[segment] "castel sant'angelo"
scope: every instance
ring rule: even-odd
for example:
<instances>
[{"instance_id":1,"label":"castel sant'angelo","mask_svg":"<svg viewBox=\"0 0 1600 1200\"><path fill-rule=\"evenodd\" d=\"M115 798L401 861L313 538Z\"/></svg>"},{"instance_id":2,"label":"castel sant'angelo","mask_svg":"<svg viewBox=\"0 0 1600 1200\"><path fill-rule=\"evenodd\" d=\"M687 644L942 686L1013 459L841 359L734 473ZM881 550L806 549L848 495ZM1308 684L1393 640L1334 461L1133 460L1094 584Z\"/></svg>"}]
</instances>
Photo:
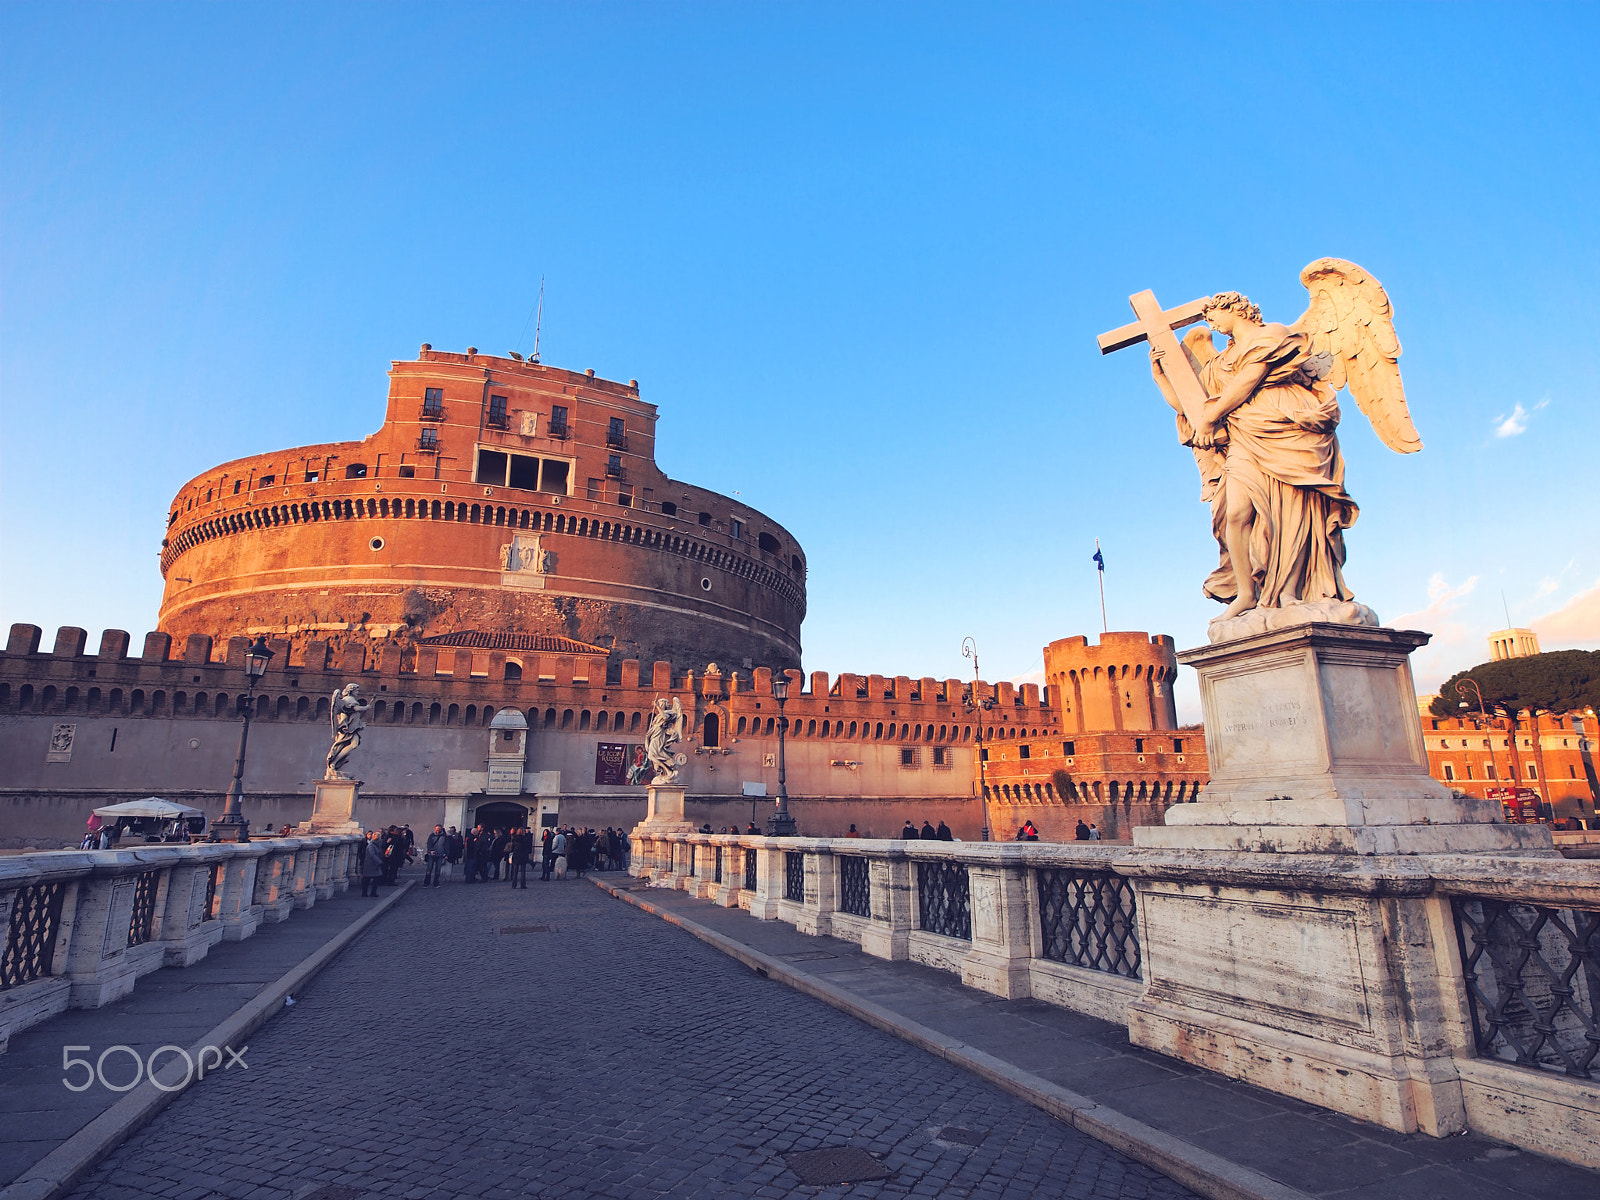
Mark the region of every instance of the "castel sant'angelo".
<instances>
[{"instance_id":1,"label":"castel sant'angelo","mask_svg":"<svg viewBox=\"0 0 1600 1200\"><path fill-rule=\"evenodd\" d=\"M1009 837L1028 819L1048 838L1069 838L1080 819L1116 838L1196 795L1208 780L1201 732L1177 729L1171 689L1177 669L1171 638L1130 632L1058 639L1045 648L1046 685L800 671L807 570L804 549L783 525L733 498L668 478L655 463L658 413L637 387L511 357L423 348L416 359L392 362L385 421L365 440L294 447L224 463L185 483L170 506L160 560L165 589L157 627L138 647L126 631L106 630L93 652L86 629L63 627L45 652L39 625L14 624L0 662L0 842L74 845L93 806L154 793L217 813L233 767L242 701L253 696L244 811L258 829L306 821L328 746L331 694L354 682L370 705L355 769L362 779L357 818L368 824L565 823L630 827L644 816L644 781L619 770L638 755L655 698L677 700L686 717L682 772L688 818L717 827L762 820L779 783L774 672L789 671L787 785L801 832L893 835L905 821L946 820L960 838ZM254 691L246 691L245 650L262 638L274 655Z\"/></svg>"},{"instance_id":2,"label":"castel sant'angelo","mask_svg":"<svg viewBox=\"0 0 1600 1200\"><path fill-rule=\"evenodd\" d=\"M497 645L532 650L573 643L602 648L612 662L667 660L680 670L724 666L798 668L805 603L805 555L793 536L772 519L726 496L668 478L655 464L657 408L641 400L636 380L621 384L516 358L436 351L424 344L417 360L393 362L382 429L362 441L304 446L227 462L187 482L172 504L160 563L166 584L158 627L174 636L249 634L283 638L297 648L310 639L326 640L336 652L358 640L378 659L418 644Z\"/></svg>"}]
</instances>

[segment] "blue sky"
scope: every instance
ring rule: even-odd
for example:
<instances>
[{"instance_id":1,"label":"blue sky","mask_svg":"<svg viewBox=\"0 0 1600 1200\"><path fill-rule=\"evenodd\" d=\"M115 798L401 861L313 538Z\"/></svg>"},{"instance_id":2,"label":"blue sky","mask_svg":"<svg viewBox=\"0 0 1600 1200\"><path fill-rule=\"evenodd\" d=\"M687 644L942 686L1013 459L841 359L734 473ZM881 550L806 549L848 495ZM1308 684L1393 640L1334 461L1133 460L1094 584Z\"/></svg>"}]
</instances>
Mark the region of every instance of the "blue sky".
<instances>
[{"instance_id":1,"label":"blue sky","mask_svg":"<svg viewBox=\"0 0 1600 1200\"><path fill-rule=\"evenodd\" d=\"M1533 622L1547 646L1600 646L1600 550L1594 494L1600 378L1600 84L1590 56L1600 32L1596 6L526 5L522 6L9 4L0 7L0 516L0 620L148 630L160 601L156 555L168 500L184 479L235 455L368 434L381 422L388 361L437 348L530 349L523 325L546 276L545 361L640 384L662 413L657 459L671 475L741 496L794 530L809 553L808 670L961 675L960 639L977 637L987 678L1027 677L1049 639L1100 630L1093 539L1105 546L1109 623L1198 644L1217 607L1198 591L1216 556L1192 466L1137 349L1101 358L1094 335L1129 319L1126 296L1148 286L1168 305L1224 288L1242 290L1284 322L1304 310L1299 268L1324 254L1360 262L1387 286L1422 453L1391 454L1350 403L1340 432L1361 521L1349 532L1348 582L1385 619L1438 635L1417 660L1420 684L1485 658L1487 630Z\"/></svg>"}]
</instances>

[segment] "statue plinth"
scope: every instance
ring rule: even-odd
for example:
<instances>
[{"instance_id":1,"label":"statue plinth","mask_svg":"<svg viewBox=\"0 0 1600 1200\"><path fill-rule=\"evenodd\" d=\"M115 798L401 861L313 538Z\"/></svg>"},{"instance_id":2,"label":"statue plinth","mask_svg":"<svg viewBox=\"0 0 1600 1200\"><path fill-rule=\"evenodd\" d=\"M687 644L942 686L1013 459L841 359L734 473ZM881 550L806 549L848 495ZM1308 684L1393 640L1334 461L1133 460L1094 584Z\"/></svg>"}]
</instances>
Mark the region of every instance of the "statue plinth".
<instances>
[{"instance_id":1,"label":"statue plinth","mask_svg":"<svg viewBox=\"0 0 1600 1200\"><path fill-rule=\"evenodd\" d=\"M361 833L361 824L354 819L353 812L361 781L354 779L322 779L314 782L313 812L310 819L299 826L301 832L321 834Z\"/></svg>"},{"instance_id":2,"label":"statue plinth","mask_svg":"<svg viewBox=\"0 0 1600 1200\"><path fill-rule=\"evenodd\" d=\"M1135 828L1134 845L1147 847L1319 853L1388 854L1472 852L1555 853L1548 829L1541 825L1508 825L1494 801L1456 795L1430 777L1408 657L1432 635L1365 624L1336 624L1314 621L1280 626L1178 654L1179 661L1195 668L1199 676L1211 780L1198 802L1170 807L1165 826Z\"/></svg>"},{"instance_id":3,"label":"statue plinth","mask_svg":"<svg viewBox=\"0 0 1600 1200\"><path fill-rule=\"evenodd\" d=\"M683 832L694 832L695 828L684 817L686 787L675 784L651 784L647 787L647 811L645 819L637 828L656 834Z\"/></svg>"}]
</instances>

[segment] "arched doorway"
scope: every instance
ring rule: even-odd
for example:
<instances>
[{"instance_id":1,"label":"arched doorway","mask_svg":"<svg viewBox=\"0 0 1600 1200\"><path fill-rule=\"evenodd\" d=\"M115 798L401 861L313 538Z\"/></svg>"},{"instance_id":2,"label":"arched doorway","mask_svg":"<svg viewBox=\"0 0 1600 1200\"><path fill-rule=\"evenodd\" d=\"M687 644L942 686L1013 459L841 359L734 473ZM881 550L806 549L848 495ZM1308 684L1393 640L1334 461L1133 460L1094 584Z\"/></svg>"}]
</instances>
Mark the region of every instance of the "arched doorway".
<instances>
[{"instance_id":1,"label":"arched doorway","mask_svg":"<svg viewBox=\"0 0 1600 1200\"><path fill-rule=\"evenodd\" d=\"M512 828L523 828L528 826L529 809L524 805L506 801L494 801L478 805L473 814L473 826L481 825L486 829L506 830Z\"/></svg>"}]
</instances>

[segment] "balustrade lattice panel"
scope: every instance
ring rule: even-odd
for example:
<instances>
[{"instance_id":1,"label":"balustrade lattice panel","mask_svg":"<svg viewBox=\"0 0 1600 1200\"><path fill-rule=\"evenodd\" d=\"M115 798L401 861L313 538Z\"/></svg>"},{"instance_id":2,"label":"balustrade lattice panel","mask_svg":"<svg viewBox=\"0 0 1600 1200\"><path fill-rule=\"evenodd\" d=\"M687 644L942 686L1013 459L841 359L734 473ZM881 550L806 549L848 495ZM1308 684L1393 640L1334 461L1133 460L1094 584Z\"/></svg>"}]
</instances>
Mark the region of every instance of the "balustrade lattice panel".
<instances>
[{"instance_id":1,"label":"balustrade lattice panel","mask_svg":"<svg viewBox=\"0 0 1600 1200\"><path fill-rule=\"evenodd\" d=\"M1557 908L1475 897L1452 897L1452 903L1477 1052L1483 1056L1590 1080L1600 1074L1600 911Z\"/></svg>"},{"instance_id":2,"label":"balustrade lattice panel","mask_svg":"<svg viewBox=\"0 0 1600 1200\"><path fill-rule=\"evenodd\" d=\"M1113 873L1047 868L1036 870L1044 957L1055 961L1136 979L1140 978L1141 956L1138 938L1134 887L1129 881Z\"/></svg>"},{"instance_id":3,"label":"balustrade lattice panel","mask_svg":"<svg viewBox=\"0 0 1600 1200\"><path fill-rule=\"evenodd\" d=\"M714 875L714 883L720 885L723 881L723 848L719 845L715 850Z\"/></svg>"},{"instance_id":4,"label":"balustrade lattice panel","mask_svg":"<svg viewBox=\"0 0 1600 1200\"><path fill-rule=\"evenodd\" d=\"M757 852L752 849L746 849L744 853L744 888L752 892L757 889Z\"/></svg>"},{"instance_id":5,"label":"balustrade lattice panel","mask_svg":"<svg viewBox=\"0 0 1600 1200\"><path fill-rule=\"evenodd\" d=\"M161 872L156 869L142 872L137 876L127 941L127 946L132 947L149 942L152 938L154 913Z\"/></svg>"},{"instance_id":6,"label":"balustrade lattice panel","mask_svg":"<svg viewBox=\"0 0 1600 1200\"><path fill-rule=\"evenodd\" d=\"M944 862L917 862L919 927L925 931L971 941L970 887L967 867L963 864Z\"/></svg>"},{"instance_id":7,"label":"balustrade lattice panel","mask_svg":"<svg viewBox=\"0 0 1600 1200\"><path fill-rule=\"evenodd\" d=\"M691 843L688 847L687 872L691 876L696 873L697 857L698 846Z\"/></svg>"},{"instance_id":8,"label":"balustrade lattice panel","mask_svg":"<svg viewBox=\"0 0 1600 1200\"><path fill-rule=\"evenodd\" d=\"M803 852L785 852L785 899L797 903L804 903L804 864L805 856Z\"/></svg>"},{"instance_id":9,"label":"balustrade lattice panel","mask_svg":"<svg viewBox=\"0 0 1600 1200\"><path fill-rule=\"evenodd\" d=\"M871 918L869 861L865 858L847 855L839 857L840 883L840 905L843 912L866 918Z\"/></svg>"},{"instance_id":10,"label":"balustrade lattice panel","mask_svg":"<svg viewBox=\"0 0 1600 1200\"><path fill-rule=\"evenodd\" d=\"M3 953L0 957L0 991L49 976L61 921L61 912L68 881L56 881L25 886L18 890L13 902Z\"/></svg>"},{"instance_id":11,"label":"balustrade lattice panel","mask_svg":"<svg viewBox=\"0 0 1600 1200\"><path fill-rule=\"evenodd\" d=\"M218 882L220 864L214 864L209 868L206 888L202 921L209 921L216 918Z\"/></svg>"}]
</instances>

